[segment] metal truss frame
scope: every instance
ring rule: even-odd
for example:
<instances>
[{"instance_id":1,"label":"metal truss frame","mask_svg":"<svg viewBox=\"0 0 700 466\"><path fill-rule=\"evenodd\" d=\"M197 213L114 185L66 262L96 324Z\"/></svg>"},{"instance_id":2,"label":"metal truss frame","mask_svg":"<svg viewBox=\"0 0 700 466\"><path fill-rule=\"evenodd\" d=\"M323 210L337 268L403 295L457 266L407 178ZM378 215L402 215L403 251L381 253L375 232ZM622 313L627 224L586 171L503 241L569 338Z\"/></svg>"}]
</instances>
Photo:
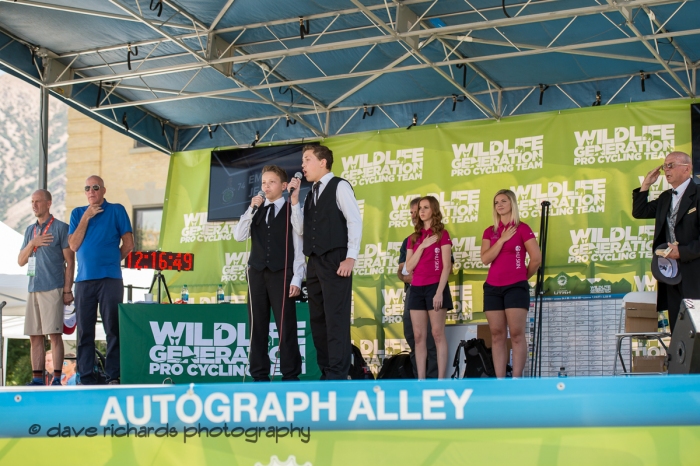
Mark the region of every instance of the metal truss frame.
<instances>
[{"instance_id":1,"label":"metal truss frame","mask_svg":"<svg viewBox=\"0 0 700 466\"><path fill-rule=\"evenodd\" d=\"M296 86L321 82L379 75L461 64L471 64L508 58L513 58L550 53L577 53L583 55L591 55L585 51L578 52L585 49L650 40L700 34L700 28L692 30L618 39L545 48L530 46L528 50L467 58L453 59L435 63L423 63L412 65L389 67L380 69L310 78L303 78L289 81L261 84L244 88L240 87L195 93L186 95L115 104L114 108L142 105L204 97L233 94L246 91L254 91L292 85ZM74 83L95 82L97 78L82 78L71 81L65 81L47 85L51 88ZM178 69L167 71L161 70L157 72L153 70L137 73L135 77L172 72L182 72ZM605 56L611 54L598 54L594 55L603 58L618 58L615 56ZM128 79L122 73L110 79ZM189 66L185 69L190 70L202 68L202 66L193 67ZM642 60L648 63L658 63L658 60ZM699 64L691 64L688 68L696 68Z\"/></svg>"},{"instance_id":2,"label":"metal truss frame","mask_svg":"<svg viewBox=\"0 0 700 466\"><path fill-rule=\"evenodd\" d=\"M576 101L563 90L561 86L568 86L586 83L592 83L609 80L626 79L626 81L606 103L609 104L620 91L631 81L635 78L639 78L639 73L610 76L601 78L571 81L551 85L557 88L578 107L583 107L587 104ZM439 101L442 103L447 100L451 100L452 95L447 95L435 97L388 102L377 105L375 107L389 107L416 103L433 102ZM217 124L226 125L231 125L271 120L284 117L284 115L275 114L275 115L247 118L222 122ZM502 95L527 89L531 91L522 99L525 101L532 91L539 89L539 86L513 86L500 89ZM352 111L357 112L364 109L365 105L354 105L350 106L338 106L327 110L327 112L334 113L339 113ZM667 72L663 71L647 73L658 78L680 98L686 97L663 78L662 74ZM473 93L474 96L488 96L492 92L488 90L478 91ZM315 115L319 112L310 109L305 111L299 112L300 115ZM181 129L192 129L208 125L184 125L178 127ZM508 112L508 116L516 114L517 107ZM678 72L685 69L680 67L672 70ZM591 99L595 99L595 95L591 95Z\"/></svg>"},{"instance_id":3,"label":"metal truss frame","mask_svg":"<svg viewBox=\"0 0 700 466\"><path fill-rule=\"evenodd\" d=\"M316 22L318 32L306 35L311 45L298 45L298 36L283 37L273 31L271 27L299 23L300 16L231 27L221 27L221 21L235 4L235 0L227 0L211 23L207 24L171 0L163 0L165 19L161 20L141 5L146 0L108 0L124 14L102 12L30 0L0 0L0 7L12 4L141 24L156 35L150 39L57 54L42 47L49 59L57 60L68 68L52 82L23 74L42 87L50 89L81 84L103 84L107 93L94 108L73 102L99 119L117 121L115 109L135 107L177 130L200 128L188 146L205 126L274 121L263 137L282 119L294 119L320 138L330 135L330 115L334 112L353 112L340 130L364 107L342 103L382 76L426 69L432 70L455 90L455 95L468 99L486 118L499 119L506 113L501 107L504 93L525 89L531 90L508 115L513 115L535 87L505 87L482 69L480 63L552 53L583 56L651 65L649 73L656 75L676 93L695 98L696 76L700 61L693 62L676 41L670 40L674 54L664 57L659 51L658 40L700 34L700 28L669 32L665 26L686 4L688 0L596 0L597 5L528 14L533 5L555 4L557 0L521 0L508 5L513 17L492 18L501 5L478 9L465 0L465 10L431 16L431 10L439 0L388 0L369 6L358 0L351 0L352 8L309 15L300 19ZM213 121L194 126L175 126L143 106L199 98L266 105L272 108L269 115L223 122ZM558 45L579 17L601 15L621 34L619 38ZM568 20L547 45L522 43L508 37L511 26ZM331 73L313 56L318 53L361 48L363 55L347 73ZM232 82L231 88L192 92L186 90L204 68L218 70ZM373 69L357 70L361 64L383 44L397 44L404 50L388 63ZM305 57L318 75L288 79L280 70L280 65L287 57ZM313 84L361 78L361 82L325 101L313 95ZM186 84L177 90L149 86L143 77L187 72ZM125 51L130 47L144 47L145 56L129 61L135 68L126 72L114 72L115 67L124 67L126 60L105 60L104 52ZM415 102L437 102L436 106L421 124L425 123L452 94L395 102L366 102L376 107L398 126L383 108ZM255 63L263 72L263 80L247 83L241 75L221 72L221 65L248 66ZM422 11L416 23L403 33L397 30L397 11L412 5L421 5ZM207 58L207 42L225 33L238 36L227 46L233 53ZM603 50L607 46L642 43L650 56L630 56ZM469 56L460 51L460 45L469 43L503 47L503 52ZM331 28L343 16L366 18L366 23L351 29ZM474 76L464 87L454 75L453 65L468 66ZM244 33L252 30L267 31L268 39L251 42L238 42ZM649 18L652 34L643 34L635 23L635 15L644 14ZM663 5L679 5L668 18L658 18L652 8ZM286 87L295 90L296 101L279 99L272 90ZM130 101L119 90L151 93L153 97ZM346 32L366 30L366 38L335 40ZM474 36L477 31L495 31L503 40L486 39ZM103 63L72 67L88 56L98 56ZM447 17L458 23L437 28L430 20ZM433 53L441 46L445 58L432 61L426 53L429 46ZM549 82L577 105L582 106L561 87L573 83ZM158 48L165 43L175 44L181 51L167 53ZM187 61L178 65L158 66L158 62L169 59ZM475 80L487 88L471 91L470 84ZM37 52L39 47L5 33ZM581 81L589 82L623 76L605 76ZM611 15L621 15L625 23L615 23ZM61 79L69 68L75 76L69 79ZM627 80L618 92L638 74L624 76ZM158 146L163 151L178 149L172 143L169 148ZM666 75L679 89L670 84L662 75ZM254 97L236 95L244 92ZM319 122L311 123L315 114ZM258 51L262 45L269 50Z\"/></svg>"}]
</instances>

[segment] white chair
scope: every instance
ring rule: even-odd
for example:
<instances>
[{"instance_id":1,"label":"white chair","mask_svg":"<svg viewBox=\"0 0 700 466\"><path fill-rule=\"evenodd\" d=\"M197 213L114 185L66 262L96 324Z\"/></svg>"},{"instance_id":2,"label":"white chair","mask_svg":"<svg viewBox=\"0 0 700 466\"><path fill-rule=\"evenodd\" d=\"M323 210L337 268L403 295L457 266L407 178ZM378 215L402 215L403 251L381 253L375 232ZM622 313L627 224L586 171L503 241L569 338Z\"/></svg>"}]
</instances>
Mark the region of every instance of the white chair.
<instances>
[{"instance_id":1,"label":"white chair","mask_svg":"<svg viewBox=\"0 0 700 466\"><path fill-rule=\"evenodd\" d=\"M663 332L624 332L626 309L626 303L630 302L656 304L657 296L656 292L630 292L623 297L622 306L618 327L618 333L615 334L617 340L616 347L616 356L614 361L613 376L617 376L617 361L620 361L622 368L622 374L629 375L637 375L660 374L663 372L643 372L633 373L631 370L628 372L621 353L621 349L624 338L630 338L630 364L632 359L632 340L657 340L666 351L668 350L663 338L671 337L671 333Z\"/></svg>"}]
</instances>

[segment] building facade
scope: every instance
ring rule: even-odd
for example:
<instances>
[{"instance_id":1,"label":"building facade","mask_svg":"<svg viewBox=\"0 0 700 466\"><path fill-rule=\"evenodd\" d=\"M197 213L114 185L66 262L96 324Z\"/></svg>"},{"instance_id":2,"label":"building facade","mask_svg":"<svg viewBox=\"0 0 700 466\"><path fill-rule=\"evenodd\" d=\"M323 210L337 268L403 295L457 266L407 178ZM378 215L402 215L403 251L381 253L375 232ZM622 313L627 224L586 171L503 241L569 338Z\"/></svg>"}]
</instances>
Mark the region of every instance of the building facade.
<instances>
[{"instance_id":1,"label":"building facade","mask_svg":"<svg viewBox=\"0 0 700 466\"><path fill-rule=\"evenodd\" d=\"M103 177L107 191L105 197L109 202L122 204L129 214L134 230L137 250L148 250L156 248L158 239L169 166L169 155L155 150L149 147L138 147L134 139L113 130L70 107L68 111L68 133L66 175L66 206L65 221L69 222L72 209L86 204L84 191L85 179L93 174Z\"/></svg>"}]
</instances>

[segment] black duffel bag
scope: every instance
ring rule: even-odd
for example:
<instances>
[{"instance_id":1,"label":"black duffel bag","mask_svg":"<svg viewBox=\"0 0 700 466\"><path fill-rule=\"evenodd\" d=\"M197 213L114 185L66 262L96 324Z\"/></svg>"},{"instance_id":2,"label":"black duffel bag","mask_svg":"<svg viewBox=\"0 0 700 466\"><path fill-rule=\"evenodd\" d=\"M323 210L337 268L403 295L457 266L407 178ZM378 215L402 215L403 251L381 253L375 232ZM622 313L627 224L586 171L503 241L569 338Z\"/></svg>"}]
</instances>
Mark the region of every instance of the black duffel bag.
<instances>
[{"instance_id":1,"label":"black duffel bag","mask_svg":"<svg viewBox=\"0 0 700 466\"><path fill-rule=\"evenodd\" d=\"M385 359L381 369L376 379L411 379L415 378L413 371L413 366L411 361L409 352L402 352Z\"/></svg>"}]
</instances>

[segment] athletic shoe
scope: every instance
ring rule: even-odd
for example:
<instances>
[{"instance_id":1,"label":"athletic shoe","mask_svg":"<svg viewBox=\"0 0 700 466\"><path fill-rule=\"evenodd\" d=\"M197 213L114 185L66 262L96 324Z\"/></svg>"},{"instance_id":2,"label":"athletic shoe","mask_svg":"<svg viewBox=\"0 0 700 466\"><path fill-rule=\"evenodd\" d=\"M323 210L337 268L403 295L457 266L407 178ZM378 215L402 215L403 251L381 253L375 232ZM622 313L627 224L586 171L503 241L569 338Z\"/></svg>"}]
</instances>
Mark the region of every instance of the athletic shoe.
<instances>
[{"instance_id":1,"label":"athletic shoe","mask_svg":"<svg viewBox=\"0 0 700 466\"><path fill-rule=\"evenodd\" d=\"M54 377L52 383L49 385L54 386L62 386L60 378Z\"/></svg>"},{"instance_id":2,"label":"athletic shoe","mask_svg":"<svg viewBox=\"0 0 700 466\"><path fill-rule=\"evenodd\" d=\"M108 382L108 385L119 385L120 383L119 379L113 379Z\"/></svg>"},{"instance_id":3,"label":"athletic shoe","mask_svg":"<svg viewBox=\"0 0 700 466\"><path fill-rule=\"evenodd\" d=\"M43 386L45 385L42 379L39 379L33 378L32 381L25 385L28 386Z\"/></svg>"}]
</instances>

